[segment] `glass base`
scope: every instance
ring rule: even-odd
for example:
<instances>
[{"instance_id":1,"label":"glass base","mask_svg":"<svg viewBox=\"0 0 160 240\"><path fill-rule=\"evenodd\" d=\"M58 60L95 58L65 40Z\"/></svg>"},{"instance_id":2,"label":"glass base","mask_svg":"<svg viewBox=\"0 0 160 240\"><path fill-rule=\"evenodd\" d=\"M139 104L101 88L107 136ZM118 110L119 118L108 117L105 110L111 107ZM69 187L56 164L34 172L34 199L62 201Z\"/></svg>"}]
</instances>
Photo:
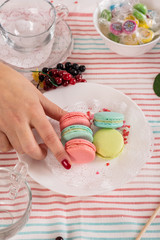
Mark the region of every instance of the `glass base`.
<instances>
[{"instance_id":1,"label":"glass base","mask_svg":"<svg viewBox=\"0 0 160 240\"><path fill-rule=\"evenodd\" d=\"M1 35L0 40L0 46L1 50L0 53L0 57L1 61L7 64L16 70L25 74L30 73L30 72L35 70L36 68L41 69L44 67L55 67L57 63L62 62L64 62L71 53L73 49L73 40L71 31L68 25L65 21L61 20L63 21L58 22L56 26L53 45L52 44L52 49L50 54L46 55L48 51L43 50L43 52L39 52L31 54L26 54L18 52L13 49L6 43Z\"/></svg>"}]
</instances>

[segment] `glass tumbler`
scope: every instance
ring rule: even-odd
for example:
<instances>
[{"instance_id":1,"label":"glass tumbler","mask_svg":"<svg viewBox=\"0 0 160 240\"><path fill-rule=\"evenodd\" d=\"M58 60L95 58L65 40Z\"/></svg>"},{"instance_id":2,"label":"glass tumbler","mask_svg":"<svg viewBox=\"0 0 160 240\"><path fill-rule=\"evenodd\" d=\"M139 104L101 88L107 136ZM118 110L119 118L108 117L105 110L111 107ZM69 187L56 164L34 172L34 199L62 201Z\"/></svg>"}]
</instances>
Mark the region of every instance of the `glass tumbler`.
<instances>
[{"instance_id":1,"label":"glass tumbler","mask_svg":"<svg viewBox=\"0 0 160 240\"><path fill-rule=\"evenodd\" d=\"M68 15L68 9L64 5L60 4L55 7L53 5L50 1L44 0L8 0L0 5L0 32L4 40L11 48L11 49L15 50L15 56L18 53L23 54L25 59L25 54L30 54L32 59L35 54L43 53L44 56L43 61L45 61L49 55L51 51L54 40L54 35L55 29L57 22L63 18Z\"/></svg>"},{"instance_id":2,"label":"glass tumbler","mask_svg":"<svg viewBox=\"0 0 160 240\"><path fill-rule=\"evenodd\" d=\"M19 168L19 164L21 165L19 162L18 165L19 170L21 167L21 171L15 171L15 169L1 168L0 169L0 240L4 240L8 239L12 237L23 228L26 223L27 222L30 215L31 208L32 202L32 197L31 190L28 184L25 179L22 169L24 169L23 165Z\"/></svg>"}]
</instances>

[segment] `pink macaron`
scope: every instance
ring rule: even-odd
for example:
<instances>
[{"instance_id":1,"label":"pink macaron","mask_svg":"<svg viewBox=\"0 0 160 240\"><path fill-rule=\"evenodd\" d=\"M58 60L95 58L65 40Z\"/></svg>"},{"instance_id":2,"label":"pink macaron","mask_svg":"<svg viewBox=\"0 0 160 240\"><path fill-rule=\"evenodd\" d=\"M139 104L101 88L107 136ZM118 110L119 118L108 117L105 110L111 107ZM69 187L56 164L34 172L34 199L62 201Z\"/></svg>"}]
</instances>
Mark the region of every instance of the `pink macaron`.
<instances>
[{"instance_id":1,"label":"pink macaron","mask_svg":"<svg viewBox=\"0 0 160 240\"><path fill-rule=\"evenodd\" d=\"M74 163L81 164L92 162L95 158L96 147L92 143L87 140L83 139L73 139L69 141L65 144L65 149L67 153L68 153L70 157L72 162Z\"/></svg>"},{"instance_id":2,"label":"pink macaron","mask_svg":"<svg viewBox=\"0 0 160 240\"><path fill-rule=\"evenodd\" d=\"M88 127L90 127L91 123L90 125L90 120L88 116L84 113L80 112L70 112L61 117L60 122L60 129L61 131L65 128L72 125L84 125Z\"/></svg>"}]
</instances>

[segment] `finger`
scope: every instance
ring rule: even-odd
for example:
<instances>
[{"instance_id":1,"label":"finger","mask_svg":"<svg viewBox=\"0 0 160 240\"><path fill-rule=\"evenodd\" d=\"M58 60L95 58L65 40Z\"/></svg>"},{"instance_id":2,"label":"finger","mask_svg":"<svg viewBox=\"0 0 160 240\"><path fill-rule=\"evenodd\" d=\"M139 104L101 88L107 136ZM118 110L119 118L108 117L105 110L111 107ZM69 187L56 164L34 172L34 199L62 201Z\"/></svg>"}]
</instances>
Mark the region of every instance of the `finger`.
<instances>
[{"instance_id":1,"label":"finger","mask_svg":"<svg viewBox=\"0 0 160 240\"><path fill-rule=\"evenodd\" d=\"M1 131L0 132L0 151L3 152L7 152L13 149L13 148L10 143L6 135Z\"/></svg>"},{"instance_id":2,"label":"finger","mask_svg":"<svg viewBox=\"0 0 160 240\"><path fill-rule=\"evenodd\" d=\"M54 119L59 121L61 117L67 113L66 111L65 111L61 108L55 104L53 103L44 96L42 94L41 99L41 103L45 112L46 115Z\"/></svg>"},{"instance_id":3,"label":"finger","mask_svg":"<svg viewBox=\"0 0 160 240\"><path fill-rule=\"evenodd\" d=\"M39 160L45 159L47 152L46 148L42 145L42 146L37 143L29 125L27 124L29 123L26 123L22 125L24 126L19 126L18 130L16 131L17 135L18 138L22 148L25 153L34 159Z\"/></svg>"},{"instance_id":4,"label":"finger","mask_svg":"<svg viewBox=\"0 0 160 240\"><path fill-rule=\"evenodd\" d=\"M47 119L45 115L41 115L41 118L36 121L36 123L33 123L36 128L36 129L46 145L52 152L58 161L62 164L64 168L69 169L71 168L71 161L62 144L57 135L55 131L48 120Z\"/></svg>"},{"instance_id":5,"label":"finger","mask_svg":"<svg viewBox=\"0 0 160 240\"><path fill-rule=\"evenodd\" d=\"M11 145L12 147L13 145L13 147L19 154L23 154L24 152L22 149L22 148L17 136L16 137L16 133L12 132L8 132L7 135L7 137Z\"/></svg>"}]
</instances>

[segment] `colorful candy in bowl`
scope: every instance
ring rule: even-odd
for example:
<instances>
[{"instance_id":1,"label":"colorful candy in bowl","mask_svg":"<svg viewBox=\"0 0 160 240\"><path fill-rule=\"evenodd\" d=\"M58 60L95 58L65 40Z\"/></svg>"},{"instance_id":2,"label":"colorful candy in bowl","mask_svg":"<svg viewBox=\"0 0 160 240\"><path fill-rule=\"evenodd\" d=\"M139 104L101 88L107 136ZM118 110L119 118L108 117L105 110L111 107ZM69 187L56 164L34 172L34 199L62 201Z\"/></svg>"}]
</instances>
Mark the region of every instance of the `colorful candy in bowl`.
<instances>
[{"instance_id":1,"label":"colorful candy in bowl","mask_svg":"<svg viewBox=\"0 0 160 240\"><path fill-rule=\"evenodd\" d=\"M104 0L100 2L94 13L94 24L97 31L101 36L108 47L114 52L124 56L137 56L145 53L152 49L157 43L160 39L160 4L155 0L151 1L147 0L143 0L140 2L136 0L128 0L130 1L122 0Z\"/></svg>"}]
</instances>

